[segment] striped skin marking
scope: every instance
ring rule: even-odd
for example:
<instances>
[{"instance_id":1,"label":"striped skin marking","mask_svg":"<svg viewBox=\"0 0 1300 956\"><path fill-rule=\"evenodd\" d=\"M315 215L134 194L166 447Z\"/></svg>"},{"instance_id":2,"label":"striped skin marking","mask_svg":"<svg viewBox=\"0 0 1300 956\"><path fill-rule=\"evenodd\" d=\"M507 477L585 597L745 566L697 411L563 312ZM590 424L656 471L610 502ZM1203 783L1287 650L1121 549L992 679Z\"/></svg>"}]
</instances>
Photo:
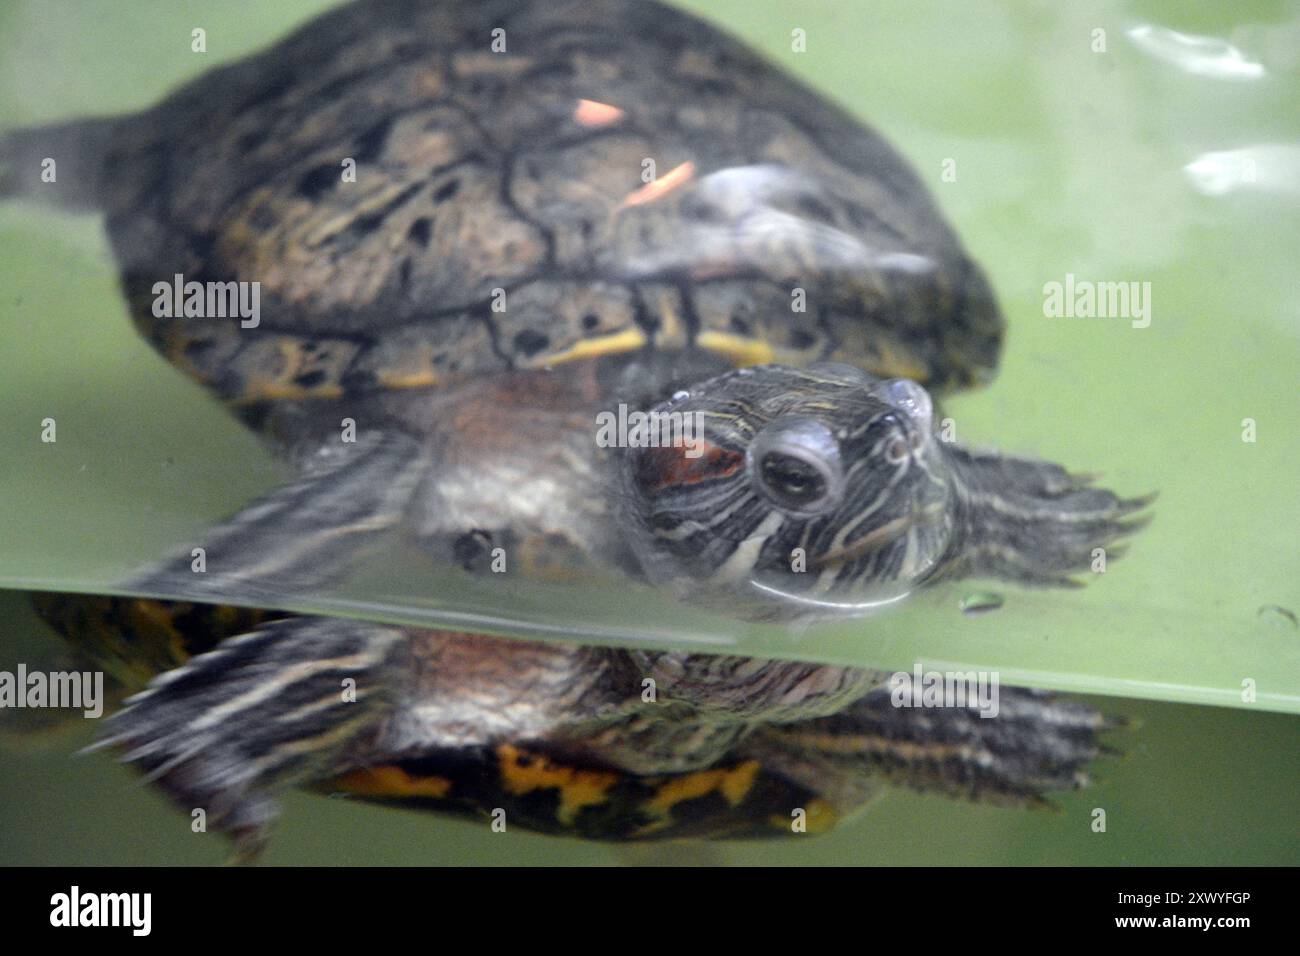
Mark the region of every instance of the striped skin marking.
<instances>
[{"instance_id":1,"label":"striped skin marking","mask_svg":"<svg viewBox=\"0 0 1300 956\"><path fill-rule=\"evenodd\" d=\"M211 708L190 723L190 730L200 730L220 725L246 711L251 711L264 702L283 695L296 685L307 683L320 674L333 671L363 673L378 661L370 651L341 656L300 662L281 668L254 684L246 691ZM342 696L333 690L326 701L329 705L338 704Z\"/></svg>"},{"instance_id":2,"label":"striped skin marking","mask_svg":"<svg viewBox=\"0 0 1300 956\"><path fill-rule=\"evenodd\" d=\"M363 797L426 797L436 799L448 798L454 783L446 777L431 775L415 777L397 766L383 765L354 771L332 781L332 788L345 791Z\"/></svg>"},{"instance_id":3,"label":"striped skin marking","mask_svg":"<svg viewBox=\"0 0 1300 956\"><path fill-rule=\"evenodd\" d=\"M712 330L705 330L698 333L696 341L700 348L726 358L729 362L738 367L769 364L775 362L775 353L771 345L765 341Z\"/></svg>"},{"instance_id":4,"label":"striped skin marking","mask_svg":"<svg viewBox=\"0 0 1300 956\"><path fill-rule=\"evenodd\" d=\"M1105 727L1103 716L1086 709L1072 714L1067 704L1033 702L1030 693L1009 689L1011 709L986 722L970 714L975 734L949 741L903 734L924 728L897 728L904 733L868 730L859 732L790 729L783 745L819 753L838 761L847 758L888 784L996 805L1042 808L1056 807L1047 797L1048 792L1087 786L1086 764L1097 753L1092 733ZM1027 713L1021 708L1041 708Z\"/></svg>"},{"instance_id":5,"label":"striped skin marking","mask_svg":"<svg viewBox=\"0 0 1300 956\"><path fill-rule=\"evenodd\" d=\"M877 754L900 758L907 762L919 763L926 760L942 761L955 757L970 760L979 752L978 748L966 743L922 742L893 739L877 734L833 734L822 732L805 732L789 731L787 739L803 747L829 754L860 755Z\"/></svg>"},{"instance_id":6,"label":"striped skin marking","mask_svg":"<svg viewBox=\"0 0 1300 956\"><path fill-rule=\"evenodd\" d=\"M610 771L581 770L556 764L544 757L526 753L511 745L501 745L495 750L502 784L511 795L522 796L537 790L559 790L560 804L556 815L559 823L566 827L572 825L578 813L585 807L606 803L608 791L618 782L620 774Z\"/></svg>"},{"instance_id":7,"label":"striped skin marking","mask_svg":"<svg viewBox=\"0 0 1300 956\"><path fill-rule=\"evenodd\" d=\"M749 579L757 564L759 557L769 538L779 530L786 520L784 514L778 510L772 510L754 530L735 546L730 555L709 575L708 580L720 584L730 584Z\"/></svg>"},{"instance_id":8,"label":"striped skin marking","mask_svg":"<svg viewBox=\"0 0 1300 956\"><path fill-rule=\"evenodd\" d=\"M905 534L920 520L916 515L909 513L888 521L870 531L849 545L836 547L814 558L812 565L818 567L839 567L844 563L873 549L892 543Z\"/></svg>"},{"instance_id":9,"label":"striped skin marking","mask_svg":"<svg viewBox=\"0 0 1300 956\"><path fill-rule=\"evenodd\" d=\"M656 493L666 488L695 485L705 481L731 477L744 465L744 454L699 439L690 447L681 444L659 447L649 447L642 449L637 461L638 480L645 489ZM697 457L689 457L686 451L700 451Z\"/></svg>"}]
</instances>

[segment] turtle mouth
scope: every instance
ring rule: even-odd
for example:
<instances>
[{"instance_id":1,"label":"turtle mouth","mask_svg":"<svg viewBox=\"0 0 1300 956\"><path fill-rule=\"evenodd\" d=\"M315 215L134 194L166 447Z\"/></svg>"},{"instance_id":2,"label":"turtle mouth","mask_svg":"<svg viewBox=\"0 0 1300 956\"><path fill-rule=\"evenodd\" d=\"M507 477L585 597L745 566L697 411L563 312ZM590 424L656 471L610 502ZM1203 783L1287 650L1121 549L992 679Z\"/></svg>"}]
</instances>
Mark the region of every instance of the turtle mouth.
<instances>
[{"instance_id":1,"label":"turtle mouth","mask_svg":"<svg viewBox=\"0 0 1300 956\"><path fill-rule=\"evenodd\" d=\"M910 589L904 590L897 594L869 600L855 601L835 601L825 597L817 597L791 592L757 581L750 581L752 587L769 598L776 598L788 609L784 615L775 615L796 618L801 615L793 609L802 608L814 617L858 616L886 608L906 600L912 593Z\"/></svg>"},{"instance_id":2,"label":"turtle mouth","mask_svg":"<svg viewBox=\"0 0 1300 956\"><path fill-rule=\"evenodd\" d=\"M933 502L927 505L911 509L906 513L888 521L846 546L823 554L810 563L819 568L840 566L871 551L891 545L905 536L911 529L933 524L940 520L945 510L942 503Z\"/></svg>"}]
</instances>

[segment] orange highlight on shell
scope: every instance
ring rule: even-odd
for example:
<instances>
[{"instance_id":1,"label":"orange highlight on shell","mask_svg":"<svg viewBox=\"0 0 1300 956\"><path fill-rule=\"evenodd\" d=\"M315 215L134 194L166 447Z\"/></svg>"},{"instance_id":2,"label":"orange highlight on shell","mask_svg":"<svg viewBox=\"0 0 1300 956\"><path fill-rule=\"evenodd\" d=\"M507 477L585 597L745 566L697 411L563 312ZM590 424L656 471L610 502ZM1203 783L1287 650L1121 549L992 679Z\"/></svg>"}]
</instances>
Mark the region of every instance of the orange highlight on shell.
<instances>
[{"instance_id":1,"label":"orange highlight on shell","mask_svg":"<svg viewBox=\"0 0 1300 956\"><path fill-rule=\"evenodd\" d=\"M622 201L622 206L626 207L646 204L660 199L668 193L690 181L694 176L694 164L690 161L681 164L662 176L632 192Z\"/></svg>"},{"instance_id":2,"label":"orange highlight on shell","mask_svg":"<svg viewBox=\"0 0 1300 956\"><path fill-rule=\"evenodd\" d=\"M573 115L573 119L581 125L591 128L599 128L612 125L620 120L626 114L623 110L613 105L586 99L580 99Z\"/></svg>"}]
</instances>

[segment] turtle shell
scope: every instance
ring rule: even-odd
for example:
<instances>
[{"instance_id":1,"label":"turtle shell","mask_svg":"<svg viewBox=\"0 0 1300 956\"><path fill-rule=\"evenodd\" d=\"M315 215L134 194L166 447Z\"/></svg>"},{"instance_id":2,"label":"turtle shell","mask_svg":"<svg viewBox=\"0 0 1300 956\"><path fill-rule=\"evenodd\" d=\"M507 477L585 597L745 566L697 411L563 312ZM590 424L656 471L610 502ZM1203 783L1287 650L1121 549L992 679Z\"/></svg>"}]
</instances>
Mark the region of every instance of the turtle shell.
<instances>
[{"instance_id":1,"label":"turtle shell","mask_svg":"<svg viewBox=\"0 0 1300 956\"><path fill-rule=\"evenodd\" d=\"M940 390L984 380L996 365L1003 326L989 286L942 219L922 183L879 135L712 26L658 3L635 0L364 0L321 17L259 56L210 72L146 112L120 120L110 131L104 187L109 229L137 321L168 358L234 402L336 397L377 389L438 387L501 370L546 368L597 356L700 349L735 365L843 360L881 375L908 376ZM258 282L259 324L172 314L157 305L174 281L220 289L229 281Z\"/></svg>"}]
</instances>

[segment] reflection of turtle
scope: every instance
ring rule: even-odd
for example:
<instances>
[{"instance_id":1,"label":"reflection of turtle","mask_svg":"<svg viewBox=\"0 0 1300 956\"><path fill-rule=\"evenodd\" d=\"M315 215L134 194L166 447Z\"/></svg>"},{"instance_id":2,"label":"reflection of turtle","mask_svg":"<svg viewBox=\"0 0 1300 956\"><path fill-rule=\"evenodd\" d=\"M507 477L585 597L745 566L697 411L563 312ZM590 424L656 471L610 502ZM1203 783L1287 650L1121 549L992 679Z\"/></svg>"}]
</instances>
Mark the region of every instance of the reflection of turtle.
<instances>
[{"instance_id":1,"label":"reflection of turtle","mask_svg":"<svg viewBox=\"0 0 1300 956\"><path fill-rule=\"evenodd\" d=\"M206 574L165 566L138 587L214 602L318 588L357 563L365 545L388 530L408 533L436 557L476 568L498 546L521 557L514 568L612 566L730 614L770 620L860 613L940 578L971 574L1061 585L1134 524L1123 517L1139 508L1045 463L966 451L933 435L928 392L984 381L995 367L1003 327L989 288L903 162L877 135L704 23L647 1L373 1L330 12L264 54L213 72L141 114L18 132L0 141L7 195L40 193L104 213L136 321L167 358L208 385L300 468L300 479L208 535ZM371 797L506 812L522 825L614 837L744 833L789 826L794 807L822 819L861 801L873 774L957 793L1025 798L1076 782L1093 751L1094 713L1035 693L1004 691L1000 718L983 722L966 710L896 711L869 672L809 664L545 645L302 616L268 620L220 609L106 600L45 602L45 613L118 675L175 667L112 721L113 741L185 806L203 806L222 829L254 840L272 813L271 793L288 784L321 781ZM173 282L225 283L260 282L257 325L217 312L218 294L166 307ZM677 431L621 452L596 441L599 415L662 412L650 421ZM42 157L57 158L57 183L39 183ZM339 440L348 418L357 441Z\"/></svg>"}]
</instances>

